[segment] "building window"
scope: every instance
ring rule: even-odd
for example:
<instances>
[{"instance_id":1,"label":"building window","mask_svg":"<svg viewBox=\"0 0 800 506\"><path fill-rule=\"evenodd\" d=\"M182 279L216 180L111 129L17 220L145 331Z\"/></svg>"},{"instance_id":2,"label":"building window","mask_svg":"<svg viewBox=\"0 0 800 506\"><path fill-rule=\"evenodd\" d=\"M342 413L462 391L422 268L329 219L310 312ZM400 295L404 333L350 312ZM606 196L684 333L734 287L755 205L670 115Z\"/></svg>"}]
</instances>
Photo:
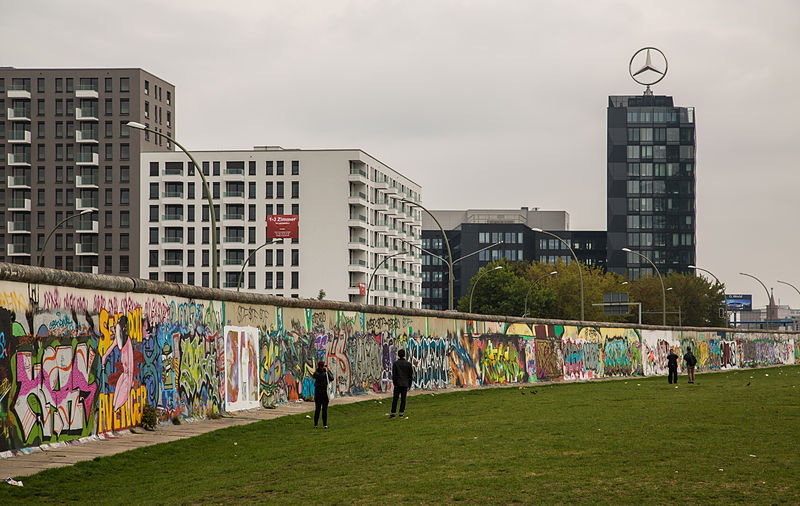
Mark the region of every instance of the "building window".
<instances>
[{"instance_id":1,"label":"building window","mask_svg":"<svg viewBox=\"0 0 800 506\"><path fill-rule=\"evenodd\" d=\"M129 271L129 256L127 255L122 255L119 257L120 261L120 266L119 271L122 273L128 273Z\"/></svg>"},{"instance_id":2,"label":"building window","mask_svg":"<svg viewBox=\"0 0 800 506\"><path fill-rule=\"evenodd\" d=\"M130 166L124 165L120 167L120 178L119 178L121 183L129 183L130 181Z\"/></svg>"},{"instance_id":3,"label":"building window","mask_svg":"<svg viewBox=\"0 0 800 506\"><path fill-rule=\"evenodd\" d=\"M119 114L125 116L130 114L130 100L126 98L122 98L121 100L120 98L120 110Z\"/></svg>"},{"instance_id":4,"label":"building window","mask_svg":"<svg viewBox=\"0 0 800 506\"><path fill-rule=\"evenodd\" d=\"M120 211L120 218L119 222L120 224L120 228L129 228L130 226L130 211Z\"/></svg>"},{"instance_id":5,"label":"building window","mask_svg":"<svg viewBox=\"0 0 800 506\"><path fill-rule=\"evenodd\" d=\"M252 176L256 175L256 162L252 160L248 162L248 174Z\"/></svg>"},{"instance_id":6,"label":"building window","mask_svg":"<svg viewBox=\"0 0 800 506\"><path fill-rule=\"evenodd\" d=\"M282 161L277 161L276 164L276 175L280 176L284 175L284 162Z\"/></svg>"},{"instance_id":7,"label":"building window","mask_svg":"<svg viewBox=\"0 0 800 506\"><path fill-rule=\"evenodd\" d=\"M284 252L281 248L276 250L275 265L279 267L284 265ZM281 288L283 287L278 287Z\"/></svg>"},{"instance_id":8,"label":"building window","mask_svg":"<svg viewBox=\"0 0 800 506\"><path fill-rule=\"evenodd\" d=\"M295 272L291 272L291 284L290 288L293 289L298 289L299 285L299 272L293 271Z\"/></svg>"},{"instance_id":9,"label":"building window","mask_svg":"<svg viewBox=\"0 0 800 506\"><path fill-rule=\"evenodd\" d=\"M283 289L284 286L283 281L283 272L276 272L275 275L275 288L278 289Z\"/></svg>"},{"instance_id":10,"label":"building window","mask_svg":"<svg viewBox=\"0 0 800 506\"><path fill-rule=\"evenodd\" d=\"M105 211L104 228L113 228L113 211Z\"/></svg>"},{"instance_id":11,"label":"building window","mask_svg":"<svg viewBox=\"0 0 800 506\"><path fill-rule=\"evenodd\" d=\"M120 205L129 205L130 203L130 189L126 188L121 188L120 191Z\"/></svg>"},{"instance_id":12,"label":"building window","mask_svg":"<svg viewBox=\"0 0 800 506\"><path fill-rule=\"evenodd\" d=\"M291 164L291 175L299 175L299 161L292 161Z\"/></svg>"},{"instance_id":13,"label":"building window","mask_svg":"<svg viewBox=\"0 0 800 506\"><path fill-rule=\"evenodd\" d=\"M120 234L120 250L126 251L129 250L130 244L129 234Z\"/></svg>"},{"instance_id":14,"label":"building window","mask_svg":"<svg viewBox=\"0 0 800 506\"><path fill-rule=\"evenodd\" d=\"M271 161L266 161L266 175L270 176L273 175L273 162Z\"/></svg>"},{"instance_id":15,"label":"building window","mask_svg":"<svg viewBox=\"0 0 800 506\"><path fill-rule=\"evenodd\" d=\"M122 143L124 144L120 144L120 160L130 160L130 145L126 143Z\"/></svg>"},{"instance_id":16,"label":"building window","mask_svg":"<svg viewBox=\"0 0 800 506\"><path fill-rule=\"evenodd\" d=\"M276 183L276 198L280 199L284 198L284 182L280 181Z\"/></svg>"},{"instance_id":17,"label":"building window","mask_svg":"<svg viewBox=\"0 0 800 506\"><path fill-rule=\"evenodd\" d=\"M273 273L271 272L266 272L265 275L265 289L272 289L273 287Z\"/></svg>"},{"instance_id":18,"label":"building window","mask_svg":"<svg viewBox=\"0 0 800 506\"><path fill-rule=\"evenodd\" d=\"M292 181L291 184L291 198L299 198L299 182L297 181Z\"/></svg>"},{"instance_id":19,"label":"building window","mask_svg":"<svg viewBox=\"0 0 800 506\"><path fill-rule=\"evenodd\" d=\"M292 249L291 252L291 266L298 266L299 264L299 250L297 249Z\"/></svg>"},{"instance_id":20,"label":"building window","mask_svg":"<svg viewBox=\"0 0 800 506\"><path fill-rule=\"evenodd\" d=\"M104 110L105 115L109 116L113 114L113 99L109 98L106 98L104 102L105 106L105 112Z\"/></svg>"},{"instance_id":21,"label":"building window","mask_svg":"<svg viewBox=\"0 0 800 506\"><path fill-rule=\"evenodd\" d=\"M266 198L273 198L273 182L266 182ZM270 214L272 213L267 213Z\"/></svg>"},{"instance_id":22,"label":"building window","mask_svg":"<svg viewBox=\"0 0 800 506\"><path fill-rule=\"evenodd\" d=\"M155 227L151 227L150 229L149 227L149 244L158 244L159 242L159 229Z\"/></svg>"},{"instance_id":23,"label":"building window","mask_svg":"<svg viewBox=\"0 0 800 506\"><path fill-rule=\"evenodd\" d=\"M159 183L155 182L157 183L150 183L150 199L153 200L158 200L159 198Z\"/></svg>"}]
</instances>

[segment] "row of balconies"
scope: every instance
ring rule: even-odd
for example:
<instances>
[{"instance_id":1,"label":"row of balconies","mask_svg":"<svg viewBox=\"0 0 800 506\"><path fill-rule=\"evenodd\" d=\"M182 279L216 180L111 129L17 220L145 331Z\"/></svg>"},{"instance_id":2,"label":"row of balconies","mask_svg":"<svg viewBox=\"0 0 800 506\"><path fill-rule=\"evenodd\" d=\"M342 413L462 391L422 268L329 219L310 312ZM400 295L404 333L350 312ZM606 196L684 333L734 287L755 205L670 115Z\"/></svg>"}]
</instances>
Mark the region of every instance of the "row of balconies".
<instances>
[{"instance_id":1,"label":"row of balconies","mask_svg":"<svg viewBox=\"0 0 800 506\"><path fill-rule=\"evenodd\" d=\"M26 244L19 244L9 243L7 246L6 252L8 256L27 256L31 255L31 247ZM76 243L74 246L75 255L99 255L99 249L97 244L88 244Z\"/></svg>"},{"instance_id":2,"label":"row of balconies","mask_svg":"<svg viewBox=\"0 0 800 506\"><path fill-rule=\"evenodd\" d=\"M30 221L15 221L7 221L7 233L23 233L30 234L32 230ZM78 233L98 233L99 228L98 225L98 221L86 220L80 220L75 223L75 231Z\"/></svg>"},{"instance_id":3,"label":"row of balconies","mask_svg":"<svg viewBox=\"0 0 800 506\"><path fill-rule=\"evenodd\" d=\"M7 178L7 187L12 189L15 188L20 188L31 189L31 179L29 175L19 176L9 175ZM77 175L75 181L77 187L86 188L99 188L99 181L97 175Z\"/></svg>"},{"instance_id":4,"label":"row of balconies","mask_svg":"<svg viewBox=\"0 0 800 506\"><path fill-rule=\"evenodd\" d=\"M8 98L13 99L25 99L29 100L32 98L31 91L23 85L12 85L8 86L7 93ZM76 98L95 99L99 99L99 92L93 85L77 85L74 92Z\"/></svg>"}]
</instances>

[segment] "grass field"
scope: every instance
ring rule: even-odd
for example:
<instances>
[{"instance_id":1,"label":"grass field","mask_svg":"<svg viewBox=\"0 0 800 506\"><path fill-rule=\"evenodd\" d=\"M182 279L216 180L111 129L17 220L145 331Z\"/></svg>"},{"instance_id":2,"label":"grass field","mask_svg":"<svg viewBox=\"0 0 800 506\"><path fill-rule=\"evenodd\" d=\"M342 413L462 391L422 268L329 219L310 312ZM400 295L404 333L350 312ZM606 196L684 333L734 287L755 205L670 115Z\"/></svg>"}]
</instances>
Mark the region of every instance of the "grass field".
<instances>
[{"instance_id":1,"label":"grass field","mask_svg":"<svg viewBox=\"0 0 800 506\"><path fill-rule=\"evenodd\" d=\"M311 419L298 415L217 431L190 439L144 448L26 477L24 488L0 485L0 504L21 501L74 501L100 503L213 503L245 501L287 503L431 503L464 501L474 503L573 503L577 502L638 503L736 502L753 503L800 502L800 366L698 375L696 385L687 385L683 375L677 389L661 377L590 383L475 390L409 397L406 419L387 419L389 402L370 401L330 407L330 430L311 430Z\"/></svg>"}]
</instances>

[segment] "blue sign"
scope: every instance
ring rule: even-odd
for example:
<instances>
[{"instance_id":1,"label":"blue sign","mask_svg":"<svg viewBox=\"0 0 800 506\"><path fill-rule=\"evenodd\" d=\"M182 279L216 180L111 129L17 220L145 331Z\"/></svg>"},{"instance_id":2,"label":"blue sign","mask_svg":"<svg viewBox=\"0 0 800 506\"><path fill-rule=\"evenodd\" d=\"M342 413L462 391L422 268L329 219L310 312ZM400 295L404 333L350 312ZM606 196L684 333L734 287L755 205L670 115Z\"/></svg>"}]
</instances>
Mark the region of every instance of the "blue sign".
<instances>
[{"instance_id":1,"label":"blue sign","mask_svg":"<svg viewBox=\"0 0 800 506\"><path fill-rule=\"evenodd\" d=\"M727 307L729 311L752 311L752 294L726 294L726 299Z\"/></svg>"}]
</instances>

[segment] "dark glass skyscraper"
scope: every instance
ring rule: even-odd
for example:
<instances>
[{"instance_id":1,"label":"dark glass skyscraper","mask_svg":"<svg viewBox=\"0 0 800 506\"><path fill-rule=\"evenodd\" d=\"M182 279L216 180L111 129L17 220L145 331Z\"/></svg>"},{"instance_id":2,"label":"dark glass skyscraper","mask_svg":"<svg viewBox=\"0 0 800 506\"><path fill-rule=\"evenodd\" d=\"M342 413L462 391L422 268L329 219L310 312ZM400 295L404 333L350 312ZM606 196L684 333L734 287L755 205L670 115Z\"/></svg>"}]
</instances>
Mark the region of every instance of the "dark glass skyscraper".
<instances>
[{"instance_id":1,"label":"dark glass skyscraper","mask_svg":"<svg viewBox=\"0 0 800 506\"><path fill-rule=\"evenodd\" d=\"M642 96L609 96L607 119L607 270L636 279L644 275L655 274L649 264L637 255L621 251L626 247L638 252L652 260L662 274L672 271L685 272L695 261L696 246L695 203L695 116L693 107L675 107L672 97L646 94Z\"/></svg>"}]
</instances>

